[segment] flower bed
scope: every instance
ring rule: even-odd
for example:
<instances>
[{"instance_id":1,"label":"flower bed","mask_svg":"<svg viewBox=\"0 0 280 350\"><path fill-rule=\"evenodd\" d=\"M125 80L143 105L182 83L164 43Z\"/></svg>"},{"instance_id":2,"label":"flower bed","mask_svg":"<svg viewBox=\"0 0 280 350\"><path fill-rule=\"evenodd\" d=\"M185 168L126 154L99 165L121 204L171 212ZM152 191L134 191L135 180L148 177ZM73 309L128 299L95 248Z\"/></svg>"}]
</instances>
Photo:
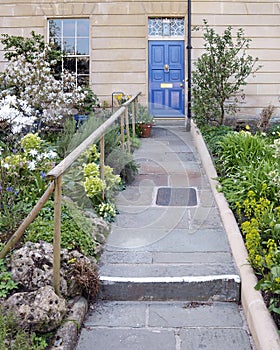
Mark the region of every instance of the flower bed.
<instances>
[{"instance_id":1,"label":"flower bed","mask_svg":"<svg viewBox=\"0 0 280 350\"><path fill-rule=\"evenodd\" d=\"M279 248L280 228L280 179L279 175L280 165L279 153L280 149L280 129L279 125L266 134L258 133L253 134L248 130L237 132L225 127L217 128L205 128L202 132L210 150L218 172L220 187L234 213L242 233L248 253L249 261L259 280L255 288L262 291L265 301L279 329L280 321L280 252Z\"/></svg>"}]
</instances>

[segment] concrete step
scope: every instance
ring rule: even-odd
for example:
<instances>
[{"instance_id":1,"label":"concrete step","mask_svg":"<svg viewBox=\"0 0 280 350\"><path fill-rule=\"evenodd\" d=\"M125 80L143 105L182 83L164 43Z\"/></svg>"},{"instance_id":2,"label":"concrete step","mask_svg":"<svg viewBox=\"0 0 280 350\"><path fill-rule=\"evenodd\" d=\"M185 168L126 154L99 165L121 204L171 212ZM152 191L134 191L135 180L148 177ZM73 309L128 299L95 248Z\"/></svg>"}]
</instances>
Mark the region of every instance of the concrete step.
<instances>
[{"instance_id":1,"label":"concrete step","mask_svg":"<svg viewBox=\"0 0 280 350\"><path fill-rule=\"evenodd\" d=\"M99 301L90 311L85 321L76 350L95 349L134 350L175 350L182 349L195 350L199 349L218 350L251 350L250 335L245 325L243 317L237 304L233 303L207 302L189 302L185 301L177 302L131 302Z\"/></svg>"},{"instance_id":2,"label":"concrete step","mask_svg":"<svg viewBox=\"0 0 280 350\"><path fill-rule=\"evenodd\" d=\"M236 302L240 300L240 280L238 275L216 275L212 276L189 276L167 277L116 277L100 276L101 285L99 297L104 300L179 300L185 300L206 301L210 300L221 301L234 301Z\"/></svg>"},{"instance_id":3,"label":"concrete step","mask_svg":"<svg viewBox=\"0 0 280 350\"><path fill-rule=\"evenodd\" d=\"M102 256L99 266L100 282L100 298L108 300L195 300L206 301L210 300L229 301L240 301L240 280L229 252L199 252L193 253L141 251L105 251Z\"/></svg>"}]
</instances>

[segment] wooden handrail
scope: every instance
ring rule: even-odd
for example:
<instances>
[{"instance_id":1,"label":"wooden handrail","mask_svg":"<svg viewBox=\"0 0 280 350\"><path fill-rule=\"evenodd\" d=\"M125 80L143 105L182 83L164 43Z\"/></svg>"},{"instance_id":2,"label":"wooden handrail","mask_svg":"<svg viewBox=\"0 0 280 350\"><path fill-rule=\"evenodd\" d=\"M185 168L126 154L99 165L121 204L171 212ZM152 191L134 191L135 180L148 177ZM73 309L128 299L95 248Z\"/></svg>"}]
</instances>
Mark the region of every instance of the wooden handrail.
<instances>
[{"instance_id":1,"label":"wooden handrail","mask_svg":"<svg viewBox=\"0 0 280 350\"><path fill-rule=\"evenodd\" d=\"M118 118L122 116L129 104L141 94L141 92L139 92L126 102L107 120L100 126L86 139L74 150L55 167L47 174L47 178L55 179L66 171L72 164L87 148L89 146L93 143L99 140L100 138L106 131Z\"/></svg>"},{"instance_id":2,"label":"wooden handrail","mask_svg":"<svg viewBox=\"0 0 280 350\"><path fill-rule=\"evenodd\" d=\"M128 109L130 104L133 103L132 120L132 124L133 136L135 136L135 115L138 107L136 103L141 92L139 92L133 96L126 102L108 119L100 126L77 147L47 174L47 178L53 180L41 198L3 248L0 253L0 258L4 258L8 253L16 244L22 236L24 232L30 224L37 216L44 205L52 194L54 191L54 239L53 244L54 248L53 269L53 285L56 293L60 296L60 268L61 222L62 185L62 177L65 172L90 145L100 140L101 145L101 177L104 181L104 136L107 130L120 118L122 144L124 150L124 120L125 120L128 137L128 143L130 143L129 126L129 120Z\"/></svg>"}]
</instances>

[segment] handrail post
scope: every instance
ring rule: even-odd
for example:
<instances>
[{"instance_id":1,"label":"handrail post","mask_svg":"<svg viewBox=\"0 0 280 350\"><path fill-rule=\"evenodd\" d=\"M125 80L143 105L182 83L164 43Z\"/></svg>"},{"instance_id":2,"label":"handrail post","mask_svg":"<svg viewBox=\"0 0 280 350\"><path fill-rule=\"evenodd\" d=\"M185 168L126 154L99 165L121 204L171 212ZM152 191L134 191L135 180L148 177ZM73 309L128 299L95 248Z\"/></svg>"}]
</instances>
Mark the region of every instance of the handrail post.
<instances>
[{"instance_id":1,"label":"handrail post","mask_svg":"<svg viewBox=\"0 0 280 350\"><path fill-rule=\"evenodd\" d=\"M138 95L135 100L136 112L135 119L137 123L137 119L139 114L139 108L138 99Z\"/></svg>"},{"instance_id":2,"label":"handrail post","mask_svg":"<svg viewBox=\"0 0 280 350\"><path fill-rule=\"evenodd\" d=\"M131 117L132 123L132 136L135 137L136 135L135 125L135 121L136 117L135 119L136 103L136 98L133 102L132 115L132 119Z\"/></svg>"},{"instance_id":3,"label":"handrail post","mask_svg":"<svg viewBox=\"0 0 280 350\"><path fill-rule=\"evenodd\" d=\"M62 193L62 174L54 180L55 184L54 199L54 229L53 252L53 286L56 294L60 297L60 264L61 242L61 215Z\"/></svg>"},{"instance_id":4,"label":"handrail post","mask_svg":"<svg viewBox=\"0 0 280 350\"><path fill-rule=\"evenodd\" d=\"M103 183L104 181L105 176L104 173L104 169L105 163L104 165L105 159L105 138L103 133L100 139L100 176ZM102 196L103 200L105 198L105 194L103 189Z\"/></svg>"},{"instance_id":5,"label":"handrail post","mask_svg":"<svg viewBox=\"0 0 280 350\"><path fill-rule=\"evenodd\" d=\"M129 120L128 105L125 110L125 119L126 125L127 137L128 151L130 154L131 149L130 144L130 133L129 124Z\"/></svg>"},{"instance_id":6,"label":"handrail post","mask_svg":"<svg viewBox=\"0 0 280 350\"><path fill-rule=\"evenodd\" d=\"M120 121L121 135L122 149L124 150L125 137L124 132L124 114L122 113L120 117Z\"/></svg>"}]
</instances>

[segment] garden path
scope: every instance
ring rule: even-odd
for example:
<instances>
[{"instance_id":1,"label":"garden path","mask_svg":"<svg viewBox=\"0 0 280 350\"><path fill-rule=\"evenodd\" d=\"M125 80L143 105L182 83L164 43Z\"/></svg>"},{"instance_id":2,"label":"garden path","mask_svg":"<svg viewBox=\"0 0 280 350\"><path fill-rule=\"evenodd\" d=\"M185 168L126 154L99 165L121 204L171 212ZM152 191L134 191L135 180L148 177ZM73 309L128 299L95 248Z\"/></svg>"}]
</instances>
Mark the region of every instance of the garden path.
<instances>
[{"instance_id":1,"label":"garden path","mask_svg":"<svg viewBox=\"0 0 280 350\"><path fill-rule=\"evenodd\" d=\"M197 151L194 145L191 133L185 132L184 121L157 121L153 129L151 138L143 139L140 149L135 151L134 158L140 166L139 173L132 184L119 194L117 204L120 213L112 227L99 264L101 287L99 299L89 312L85 320L76 350L102 349L127 350L195 350L199 349L216 350L248 350L254 348L240 304L240 280L216 203Z\"/></svg>"}]
</instances>

